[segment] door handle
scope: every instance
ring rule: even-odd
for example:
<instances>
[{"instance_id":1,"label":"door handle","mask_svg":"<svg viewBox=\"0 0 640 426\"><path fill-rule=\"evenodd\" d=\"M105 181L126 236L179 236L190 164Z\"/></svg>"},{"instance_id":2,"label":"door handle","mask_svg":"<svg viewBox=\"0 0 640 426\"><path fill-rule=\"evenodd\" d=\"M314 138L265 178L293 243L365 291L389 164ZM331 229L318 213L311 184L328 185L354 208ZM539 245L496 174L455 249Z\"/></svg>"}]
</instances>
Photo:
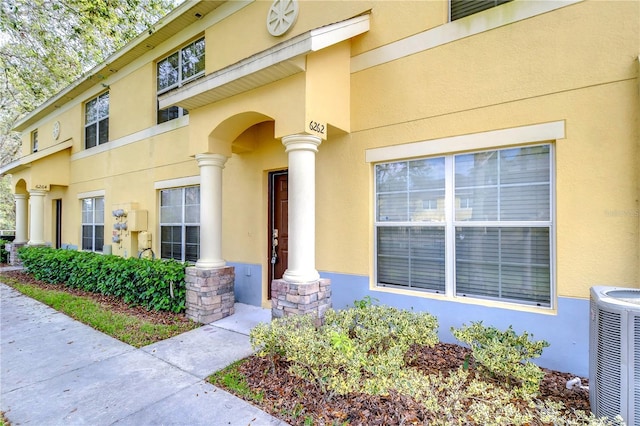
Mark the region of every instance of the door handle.
<instances>
[{"instance_id":1,"label":"door handle","mask_svg":"<svg viewBox=\"0 0 640 426\"><path fill-rule=\"evenodd\" d=\"M278 240L278 229L274 229L272 232L272 249L271 260L271 264L276 264L278 260L277 252Z\"/></svg>"}]
</instances>

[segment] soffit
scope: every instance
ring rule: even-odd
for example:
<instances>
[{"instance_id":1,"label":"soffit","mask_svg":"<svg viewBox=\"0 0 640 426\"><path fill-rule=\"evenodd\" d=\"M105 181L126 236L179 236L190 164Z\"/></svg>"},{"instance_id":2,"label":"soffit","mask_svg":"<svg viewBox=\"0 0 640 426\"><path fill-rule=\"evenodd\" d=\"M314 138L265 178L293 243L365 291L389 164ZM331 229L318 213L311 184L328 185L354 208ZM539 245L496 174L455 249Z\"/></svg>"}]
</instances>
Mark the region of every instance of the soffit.
<instances>
[{"instance_id":1,"label":"soffit","mask_svg":"<svg viewBox=\"0 0 640 426\"><path fill-rule=\"evenodd\" d=\"M51 113L87 90L114 74L127 65L168 39L222 5L226 1L221 0L217 1L206 1L196 2L186 1L159 21L150 29L143 33L119 50L110 56L103 62L94 68L84 73L81 77L17 122L13 130L23 131L31 124Z\"/></svg>"},{"instance_id":2,"label":"soffit","mask_svg":"<svg viewBox=\"0 0 640 426\"><path fill-rule=\"evenodd\" d=\"M265 85L288 77L305 70L305 56L312 52L317 51L344 41L369 30L369 13L343 21L318 28L299 35L293 38L278 44L268 49L178 88L159 97L159 108L166 108L174 105L178 105L187 109L194 109Z\"/></svg>"}]
</instances>

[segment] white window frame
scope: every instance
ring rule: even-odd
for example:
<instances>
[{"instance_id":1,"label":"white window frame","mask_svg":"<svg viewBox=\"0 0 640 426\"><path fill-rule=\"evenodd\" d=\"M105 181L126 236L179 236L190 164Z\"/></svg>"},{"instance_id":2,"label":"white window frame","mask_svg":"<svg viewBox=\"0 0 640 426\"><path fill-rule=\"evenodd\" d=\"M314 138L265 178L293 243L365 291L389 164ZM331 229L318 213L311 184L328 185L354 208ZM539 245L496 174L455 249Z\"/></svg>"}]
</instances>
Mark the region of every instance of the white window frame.
<instances>
[{"instance_id":1,"label":"white window frame","mask_svg":"<svg viewBox=\"0 0 640 426\"><path fill-rule=\"evenodd\" d=\"M186 222L186 188L199 188L199 185L190 185L188 186L155 188L159 189L158 195L159 221L159 236L158 240L159 248L159 257L165 259L172 259L184 262L195 262L200 255L200 251L201 243L199 239L200 225L200 220L197 222ZM162 222L162 215L161 211L162 207L162 191L181 191L181 222ZM164 257L162 247L163 243L162 236L162 227L180 227L181 231L181 258L177 259L174 257ZM198 229L197 257L195 260L186 258L187 238L186 232L188 227L196 227L197 225ZM198 210L200 203L200 195L199 193Z\"/></svg>"},{"instance_id":2,"label":"white window frame","mask_svg":"<svg viewBox=\"0 0 640 426\"><path fill-rule=\"evenodd\" d=\"M169 54L156 62L156 81L159 77L159 69L162 63L169 60L170 57L176 54L178 55L178 67L177 65L178 76L177 80L174 84L161 88L158 87L158 82L156 83L157 95L158 97L163 94L168 92L202 76L205 74L205 69L187 78L184 78L182 70L183 60L183 51L201 41L204 42L205 40L204 36L197 39L180 49ZM188 111L180 107L170 107L161 109L157 106L157 124L159 124L179 118L188 115ZM160 112L171 109L172 108L178 108L178 115L173 118L169 118L163 121L160 121ZM203 52L202 61L205 61L205 56ZM158 101L156 104L159 105Z\"/></svg>"},{"instance_id":3,"label":"white window frame","mask_svg":"<svg viewBox=\"0 0 640 426\"><path fill-rule=\"evenodd\" d=\"M109 102L110 102L109 91L106 91L84 103L84 112L85 122L83 138L84 142L84 148L87 149L93 148L106 143L109 141L109 111L110 107ZM106 96L108 106L106 115L101 115L100 108L97 108L95 120L89 121L87 119L87 113L91 102L96 101L99 105L100 100L105 98ZM91 127L95 127L95 144L89 147L86 132ZM101 139L100 124L105 121L106 119L106 140L101 143L100 140Z\"/></svg>"},{"instance_id":4,"label":"white window frame","mask_svg":"<svg viewBox=\"0 0 640 426\"><path fill-rule=\"evenodd\" d=\"M81 198L81 231L80 246L83 251L103 252L103 247L105 244L105 228L104 224L105 208L104 196L90 196ZM92 248L84 248L84 228L89 225L92 229ZM85 223L84 216L84 208L85 200L92 200L91 221ZM98 199L102 200L103 208L102 222L96 219L96 211L95 204ZM102 246L96 247L96 231L97 227L102 227L102 238L103 242Z\"/></svg>"},{"instance_id":5,"label":"white window frame","mask_svg":"<svg viewBox=\"0 0 640 426\"><path fill-rule=\"evenodd\" d=\"M31 152L34 153L38 152L38 131L37 129L31 132Z\"/></svg>"},{"instance_id":6,"label":"white window frame","mask_svg":"<svg viewBox=\"0 0 640 426\"><path fill-rule=\"evenodd\" d=\"M374 206L371 210L373 214L373 260L374 272L371 284L373 290L400 292L428 297L443 297L442 295L432 296L434 293L410 287L378 287L377 273L378 269L377 234L377 212L375 166L380 163L399 161L407 161L419 158L434 157L444 157L451 163L446 169L452 174L454 155L475 151L485 151L498 150L503 148L540 145L550 145L551 168L549 177L551 182L550 195L550 220L548 224L537 224L549 227L550 250L549 254L550 294L550 304L536 307L545 310L555 310L557 296L556 285L556 247L555 186L556 182L555 169L555 144L565 137L565 121L559 121L533 125L451 137L427 141L409 143L366 150L366 161L372 165ZM486 299L474 296L462 297L455 295L455 255L454 250L456 225L449 225L445 230L446 238L446 280L444 297L450 300L481 301ZM453 197L453 178L446 181L448 195L445 216L454 223L455 201ZM500 299L490 299L502 306L532 306L531 303ZM468 226L478 226L479 222L464 224ZM514 227L521 222L508 222Z\"/></svg>"}]
</instances>

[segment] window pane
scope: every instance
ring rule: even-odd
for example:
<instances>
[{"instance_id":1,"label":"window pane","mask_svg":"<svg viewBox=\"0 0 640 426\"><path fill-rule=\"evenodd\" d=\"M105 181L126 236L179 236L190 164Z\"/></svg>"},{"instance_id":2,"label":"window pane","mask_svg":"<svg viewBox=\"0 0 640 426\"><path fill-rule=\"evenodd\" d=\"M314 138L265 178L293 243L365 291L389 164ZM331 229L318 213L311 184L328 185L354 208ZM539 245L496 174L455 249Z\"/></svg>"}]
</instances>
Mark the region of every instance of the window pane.
<instances>
[{"instance_id":1,"label":"window pane","mask_svg":"<svg viewBox=\"0 0 640 426\"><path fill-rule=\"evenodd\" d=\"M110 119L106 118L99 122L99 127L98 132L99 138L98 143L101 144L108 142L109 126L109 120Z\"/></svg>"},{"instance_id":2,"label":"window pane","mask_svg":"<svg viewBox=\"0 0 640 426\"><path fill-rule=\"evenodd\" d=\"M161 191L161 198L160 221L162 223L182 223L182 195L183 191L181 187L177 189L165 190Z\"/></svg>"},{"instance_id":3,"label":"window pane","mask_svg":"<svg viewBox=\"0 0 640 426\"><path fill-rule=\"evenodd\" d=\"M85 148L90 148L96 146L97 142L97 124L91 124L85 128Z\"/></svg>"},{"instance_id":4,"label":"window pane","mask_svg":"<svg viewBox=\"0 0 640 426\"><path fill-rule=\"evenodd\" d=\"M200 223L200 194L199 187L189 187L185 189L185 223Z\"/></svg>"},{"instance_id":5,"label":"window pane","mask_svg":"<svg viewBox=\"0 0 640 426\"><path fill-rule=\"evenodd\" d=\"M377 262L377 275L379 284L409 286L409 233L407 227L379 227L377 234L378 251Z\"/></svg>"},{"instance_id":6,"label":"window pane","mask_svg":"<svg viewBox=\"0 0 640 426\"><path fill-rule=\"evenodd\" d=\"M550 145L539 146L510 149L500 151L500 179L502 184L510 184L549 183L550 175Z\"/></svg>"},{"instance_id":7,"label":"window pane","mask_svg":"<svg viewBox=\"0 0 640 426\"><path fill-rule=\"evenodd\" d=\"M443 292L445 288L445 227L378 227L378 262L377 267L379 284L395 285L432 290Z\"/></svg>"},{"instance_id":8,"label":"window pane","mask_svg":"<svg viewBox=\"0 0 640 426\"><path fill-rule=\"evenodd\" d=\"M465 228L456 230L456 294L465 296L469 295L532 302L545 306L550 305L550 245L549 228Z\"/></svg>"},{"instance_id":9,"label":"window pane","mask_svg":"<svg viewBox=\"0 0 640 426\"><path fill-rule=\"evenodd\" d=\"M407 173L407 162L401 162L399 163L393 163L376 165L376 189L377 193L391 192L396 191L407 191L407 182L408 178Z\"/></svg>"},{"instance_id":10,"label":"window pane","mask_svg":"<svg viewBox=\"0 0 640 426\"><path fill-rule=\"evenodd\" d=\"M95 228L95 246L94 250L97 251L101 252L103 251L104 239L104 226L100 225L96 225Z\"/></svg>"},{"instance_id":11,"label":"window pane","mask_svg":"<svg viewBox=\"0 0 640 426\"><path fill-rule=\"evenodd\" d=\"M466 220L489 221L498 219L498 169L497 150L485 152L455 156L455 198L468 200L472 207L471 211L463 212L456 208L456 220Z\"/></svg>"},{"instance_id":12,"label":"window pane","mask_svg":"<svg viewBox=\"0 0 640 426\"><path fill-rule=\"evenodd\" d=\"M444 190L445 184L445 169L444 171L445 164L444 157L412 161L409 164L409 189L414 190L420 190L439 189Z\"/></svg>"},{"instance_id":13,"label":"window pane","mask_svg":"<svg viewBox=\"0 0 640 426\"><path fill-rule=\"evenodd\" d=\"M168 108L164 109L158 111L158 124L175 119L176 118L180 117L180 113L181 109L180 107L173 106Z\"/></svg>"},{"instance_id":14,"label":"window pane","mask_svg":"<svg viewBox=\"0 0 640 426\"><path fill-rule=\"evenodd\" d=\"M158 61L157 70L158 77L157 88L159 91L170 87L178 83L178 66L179 58L177 52L167 58L159 62Z\"/></svg>"},{"instance_id":15,"label":"window pane","mask_svg":"<svg viewBox=\"0 0 640 426\"><path fill-rule=\"evenodd\" d=\"M93 250L93 226L89 225L85 225L83 226L82 227L82 249L85 250Z\"/></svg>"},{"instance_id":16,"label":"window pane","mask_svg":"<svg viewBox=\"0 0 640 426\"><path fill-rule=\"evenodd\" d=\"M85 224L89 224L93 223L93 204L94 200L92 198L82 199L82 223Z\"/></svg>"},{"instance_id":17,"label":"window pane","mask_svg":"<svg viewBox=\"0 0 640 426\"><path fill-rule=\"evenodd\" d=\"M95 198L94 206L95 212L95 223L99 223L100 224L104 223L104 198L100 197L101 198Z\"/></svg>"},{"instance_id":18,"label":"window pane","mask_svg":"<svg viewBox=\"0 0 640 426\"><path fill-rule=\"evenodd\" d=\"M500 220L550 221L550 147L546 145L504 150L500 151Z\"/></svg>"},{"instance_id":19,"label":"window pane","mask_svg":"<svg viewBox=\"0 0 640 426\"><path fill-rule=\"evenodd\" d=\"M97 119L101 119L109 116L109 92L106 92L98 97L97 102Z\"/></svg>"},{"instance_id":20,"label":"window pane","mask_svg":"<svg viewBox=\"0 0 640 426\"><path fill-rule=\"evenodd\" d=\"M204 39L201 39L186 47L182 51L182 79L186 80L196 75L204 70Z\"/></svg>"},{"instance_id":21,"label":"window pane","mask_svg":"<svg viewBox=\"0 0 640 426\"><path fill-rule=\"evenodd\" d=\"M199 259L200 235L200 226L187 226L186 229L185 259L186 261L195 262Z\"/></svg>"},{"instance_id":22,"label":"window pane","mask_svg":"<svg viewBox=\"0 0 640 426\"><path fill-rule=\"evenodd\" d=\"M182 260L182 253L181 249L182 243L182 239L181 226L161 226L161 258L171 258L177 260Z\"/></svg>"},{"instance_id":23,"label":"window pane","mask_svg":"<svg viewBox=\"0 0 640 426\"><path fill-rule=\"evenodd\" d=\"M97 98L93 99L86 104L85 109L85 124L89 124L93 123L98 120L97 119L97 102L98 102Z\"/></svg>"}]
</instances>

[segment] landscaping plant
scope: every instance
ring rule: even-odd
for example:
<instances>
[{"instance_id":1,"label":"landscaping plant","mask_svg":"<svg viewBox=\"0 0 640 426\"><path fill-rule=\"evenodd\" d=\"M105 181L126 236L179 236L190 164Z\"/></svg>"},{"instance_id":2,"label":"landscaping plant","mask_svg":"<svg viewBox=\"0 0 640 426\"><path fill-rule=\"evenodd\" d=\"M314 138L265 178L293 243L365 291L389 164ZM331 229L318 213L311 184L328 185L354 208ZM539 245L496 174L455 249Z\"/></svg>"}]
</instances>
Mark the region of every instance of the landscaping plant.
<instances>
[{"instance_id":1,"label":"landscaping plant","mask_svg":"<svg viewBox=\"0 0 640 426\"><path fill-rule=\"evenodd\" d=\"M472 322L470 326L465 325L457 329L452 327L451 331L455 338L470 346L475 361L481 370L492 377L504 379L509 384L519 384L524 394L533 394L537 393L541 381L544 375L541 369L529 360L541 356L544 348L550 346L545 340L531 341L532 335L526 332L520 335L516 334L511 325L506 331L501 331L494 327L485 326L481 322Z\"/></svg>"},{"instance_id":2,"label":"landscaping plant","mask_svg":"<svg viewBox=\"0 0 640 426\"><path fill-rule=\"evenodd\" d=\"M6 250L5 245L11 242L3 239L0 239L0 263L5 264L9 262L9 252Z\"/></svg>"},{"instance_id":3,"label":"landscaping plant","mask_svg":"<svg viewBox=\"0 0 640 426\"><path fill-rule=\"evenodd\" d=\"M253 347L260 350L260 355L268 357L273 361L280 358L289 362L289 372L317 384L327 399L336 394L342 395L356 391L376 395L386 395L401 377L405 364L405 354L412 344L433 346L437 341L437 319L430 314L407 311L384 306L362 304L355 308L339 311L327 310L323 326L316 327L312 316L290 316L274 320L269 324L260 324L251 331L250 339Z\"/></svg>"}]
</instances>

